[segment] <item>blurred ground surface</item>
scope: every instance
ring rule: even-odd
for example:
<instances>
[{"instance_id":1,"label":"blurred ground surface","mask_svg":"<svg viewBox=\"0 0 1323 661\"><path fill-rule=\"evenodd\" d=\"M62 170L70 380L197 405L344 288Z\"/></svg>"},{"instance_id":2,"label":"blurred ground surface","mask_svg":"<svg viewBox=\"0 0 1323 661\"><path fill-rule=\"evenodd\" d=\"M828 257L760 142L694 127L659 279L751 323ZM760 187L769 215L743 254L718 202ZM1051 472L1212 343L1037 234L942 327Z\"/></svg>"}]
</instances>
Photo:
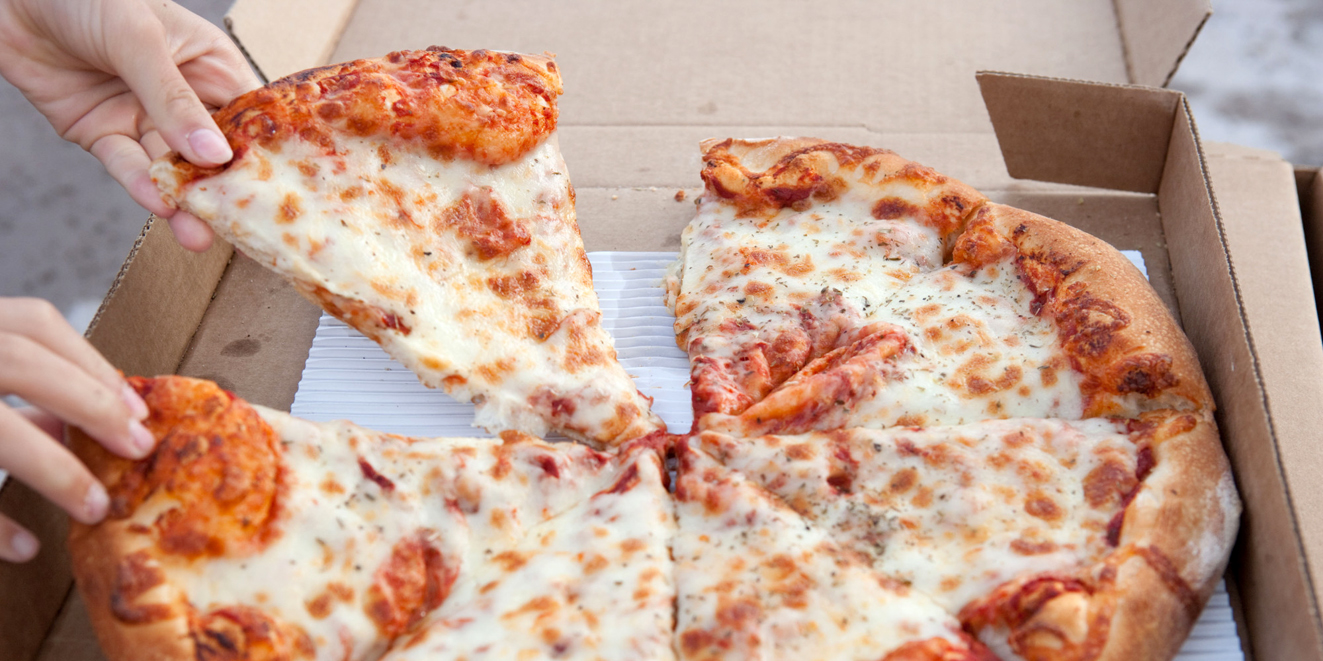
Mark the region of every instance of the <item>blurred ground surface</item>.
<instances>
[{"instance_id":1,"label":"blurred ground surface","mask_svg":"<svg viewBox=\"0 0 1323 661\"><path fill-rule=\"evenodd\" d=\"M59 306L76 326L86 326L134 241L146 216L89 155L76 146L63 142L16 90L0 80L0 296L24 295L46 298ZM1323 0L1214 0L1215 11L1171 86L1189 93L1203 139L1232 142L1274 150L1296 163L1323 165ZM182 0L183 5L218 24L231 0Z\"/></svg>"}]
</instances>

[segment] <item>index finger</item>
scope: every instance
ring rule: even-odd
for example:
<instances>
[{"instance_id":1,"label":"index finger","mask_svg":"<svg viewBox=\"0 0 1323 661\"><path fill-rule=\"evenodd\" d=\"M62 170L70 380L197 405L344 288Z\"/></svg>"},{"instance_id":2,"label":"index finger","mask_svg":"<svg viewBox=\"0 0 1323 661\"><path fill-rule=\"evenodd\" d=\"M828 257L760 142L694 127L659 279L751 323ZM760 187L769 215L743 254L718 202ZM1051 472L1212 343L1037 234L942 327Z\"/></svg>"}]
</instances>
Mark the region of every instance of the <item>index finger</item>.
<instances>
[{"instance_id":1,"label":"index finger","mask_svg":"<svg viewBox=\"0 0 1323 661\"><path fill-rule=\"evenodd\" d=\"M85 338L72 328L57 309L46 300L31 298L0 298L0 332L8 332L21 335L48 348L94 378L117 391L127 384L120 374Z\"/></svg>"}]
</instances>

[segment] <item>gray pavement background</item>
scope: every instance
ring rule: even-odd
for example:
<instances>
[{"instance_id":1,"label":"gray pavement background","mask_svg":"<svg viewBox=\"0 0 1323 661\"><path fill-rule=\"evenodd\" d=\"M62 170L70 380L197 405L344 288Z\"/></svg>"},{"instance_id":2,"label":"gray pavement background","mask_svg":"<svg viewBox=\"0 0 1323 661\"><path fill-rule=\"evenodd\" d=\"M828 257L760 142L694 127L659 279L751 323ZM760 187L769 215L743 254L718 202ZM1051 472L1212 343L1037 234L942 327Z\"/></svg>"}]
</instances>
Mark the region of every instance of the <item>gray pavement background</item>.
<instances>
[{"instance_id":1,"label":"gray pavement background","mask_svg":"<svg viewBox=\"0 0 1323 661\"><path fill-rule=\"evenodd\" d=\"M56 303L76 327L86 327L136 237L146 216L89 155L60 139L17 90L0 80L0 296L38 296ZM1214 0L1214 13L1170 86L1188 93L1203 138L1275 150L1292 162L1323 166L1323 0ZM232 0L182 0L180 4L218 24Z\"/></svg>"}]
</instances>

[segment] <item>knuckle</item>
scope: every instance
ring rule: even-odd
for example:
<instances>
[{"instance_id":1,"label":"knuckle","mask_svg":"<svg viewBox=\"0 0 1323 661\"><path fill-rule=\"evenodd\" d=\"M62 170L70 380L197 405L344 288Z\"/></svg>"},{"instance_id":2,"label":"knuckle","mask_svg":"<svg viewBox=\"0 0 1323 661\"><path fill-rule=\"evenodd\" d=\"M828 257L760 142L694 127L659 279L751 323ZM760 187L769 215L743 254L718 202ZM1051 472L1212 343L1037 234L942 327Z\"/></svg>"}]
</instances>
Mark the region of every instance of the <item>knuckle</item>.
<instances>
[{"instance_id":1,"label":"knuckle","mask_svg":"<svg viewBox=\"0 0 1323 661\"><path fill-rule=\"evenodd\" d=\"M196 107L200 107L200 103L192 89L181 81L180 83L168 86L163 94L166 110L173 116L181 116L192 111Z\"/></svg>"}]
</instances>

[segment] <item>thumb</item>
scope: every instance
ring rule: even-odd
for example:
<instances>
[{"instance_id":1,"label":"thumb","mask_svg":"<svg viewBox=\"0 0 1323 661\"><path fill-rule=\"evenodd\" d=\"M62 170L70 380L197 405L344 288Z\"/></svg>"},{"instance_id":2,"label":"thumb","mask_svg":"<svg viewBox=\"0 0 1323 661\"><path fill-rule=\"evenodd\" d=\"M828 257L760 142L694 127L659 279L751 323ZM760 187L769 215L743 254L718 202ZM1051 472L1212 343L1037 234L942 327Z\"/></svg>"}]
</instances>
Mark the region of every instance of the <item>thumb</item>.
<instances>
[{"instance_id":1,"label":"thumb","mask_svg":"<svg viewBox=\"0 0 1323 661\"><path fill-rule=\"evenodd\" d=\"M135 22L139 38L121 40L125 47L110 55L114 67L141 103L167 145L193 164L205 167L217 166L227 162L234 156L230 146L193 89L180 71L167 44L164 26L154 16L149 20Z\"/></svg>"}]
</instances>

